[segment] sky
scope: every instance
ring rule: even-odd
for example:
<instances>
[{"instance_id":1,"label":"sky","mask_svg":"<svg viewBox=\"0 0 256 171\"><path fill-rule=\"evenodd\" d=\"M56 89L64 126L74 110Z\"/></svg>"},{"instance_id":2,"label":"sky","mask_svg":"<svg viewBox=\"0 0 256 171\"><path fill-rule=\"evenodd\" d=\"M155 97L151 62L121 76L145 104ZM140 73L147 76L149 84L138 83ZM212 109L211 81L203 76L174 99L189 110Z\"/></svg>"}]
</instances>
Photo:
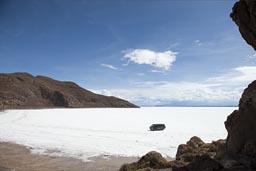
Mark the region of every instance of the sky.
<instances>
[{"instance_id":1,"label":"sky","mask_svg":"<svg viewBox=\"0 0 256 171\"><path fill-rule=\"evenodd\" d=\"M74 0L0 0L0 73L28 72L34 75L45 75L58 80L75 82L81 86L96 93L123 98L141 106L229 106L237 105L244 88L256 78L256 53L242 38L237 27L229 16L235 0Z\"/></svg>"}]
</instances>

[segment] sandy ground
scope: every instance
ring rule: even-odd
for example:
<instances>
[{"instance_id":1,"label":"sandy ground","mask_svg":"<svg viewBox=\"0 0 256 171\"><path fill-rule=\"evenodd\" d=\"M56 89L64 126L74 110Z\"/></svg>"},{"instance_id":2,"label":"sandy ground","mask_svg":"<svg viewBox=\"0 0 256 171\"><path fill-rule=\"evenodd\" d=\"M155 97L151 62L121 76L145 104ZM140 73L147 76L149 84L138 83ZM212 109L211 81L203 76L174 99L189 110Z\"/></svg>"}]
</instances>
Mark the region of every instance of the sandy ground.
<instances>
[{"instance_id":1,"label":"sandy ground","mask_svg":"<svg viewBox=\"0 0 256 171\"><path fill-rule=\"evenodd\" d=\"M80 160L72 158L62 157L55 157L44 155L31 154L29 149L24 146L11 143L4 142L0 142L0 171L118 171L122 164L127 163L133 162L139 159L135 157L120 157L110 156L106 157L106 156L91 158L92 162L84 162Z\"/></svg>"}]
</instances>

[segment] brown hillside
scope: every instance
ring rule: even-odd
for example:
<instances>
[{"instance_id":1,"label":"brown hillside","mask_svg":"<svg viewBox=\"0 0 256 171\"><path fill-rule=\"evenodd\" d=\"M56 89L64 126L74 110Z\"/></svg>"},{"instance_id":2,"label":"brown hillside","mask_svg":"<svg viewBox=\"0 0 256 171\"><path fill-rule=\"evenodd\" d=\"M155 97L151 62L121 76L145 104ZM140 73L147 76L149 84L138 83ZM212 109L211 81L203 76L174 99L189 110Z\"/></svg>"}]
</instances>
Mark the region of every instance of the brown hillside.
<instances>
[{"instance_id":1,"label":"brown hillside","mask_svg":"<svg viewBox=\"0 0 256 171\"><path fill-rule=\"evenodd\" d=\"M76 84L72 82L63 82L59 81L43 76L37 76L35 77L30 74L26 73L14 73L12 74L0 74L0 109L13 109L36 108L52 108L56 107L75 108L98 107L137 107L137 106L124 100L114 97L110 97L96 94L82 88Z\"/></svg>"}]
</instances>

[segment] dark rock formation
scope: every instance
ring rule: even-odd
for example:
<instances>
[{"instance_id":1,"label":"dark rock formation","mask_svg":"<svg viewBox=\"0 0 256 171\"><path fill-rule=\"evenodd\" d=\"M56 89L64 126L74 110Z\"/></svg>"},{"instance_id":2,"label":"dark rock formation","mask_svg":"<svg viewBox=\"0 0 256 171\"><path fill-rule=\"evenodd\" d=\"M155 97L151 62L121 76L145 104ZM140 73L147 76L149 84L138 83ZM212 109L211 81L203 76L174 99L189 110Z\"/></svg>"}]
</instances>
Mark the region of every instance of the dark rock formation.
<instances>
[{"instance_id":1,"label":"dark rock formation","mask_svg":"<svg viewBox=\"0 0 256 171\"><path fill-rule=\"evenodd\" d=\"M189 162L193 161L196 157L206 155L211 156L209 157L214 158L215 157L217 153L217 149L223 144L225 144L225 140L222 140L214 141L211 143L205 143L198 137L194 136L186 143L188 144L183 144L179 145L176 156L176 160L180 160L184 162Z\"/></svg>"},{"instance_id":2,"label":"dark rock formation","mask_svg":"<svg viewBox=\"0 0 256 171\"><path fill-rule=\"evenodd\" d=\"M63 107L74 108L97 107L137 107L136 105L132 104L127 101L114 97L109 97L101 95L95 94L89 91L82 88L76 84L72 82L63 82L52 79L47 77L41 76L37 76L35 77L27 73L15 73L11 74L0 74L0 109L11 109L34 108L46 108Z\"/></svg>"},{"instance_id":3,"label":"dark rock formation","mask_svg":"<svg viewBox=\"0 0 256 171\"><path fill-rule=\"evenodd\" d=\"M226 149L226 153L220 154L220 160L224 163L225 167L229 166L233 169L239 168L241 171L241 168L250 170L256 170L256 81L253 81L244 91L240 100L239 105L239 109L234 111L227 119L225 126L228 132L227 142ZM238 25L240 32L247 43L251 45L256 50L256 1L252 0L241 0L235 4L232 11L231 16L234 22Z\"/></svg>"},{"instance_id":4,"label":"dark rock formation","mask_svg":"<svg viewBox=\"0 0 256 171\"><path fill-rule=\"evenodd\" d=\"M205 143L198 137L194 136L185 144L181 144L178 148L176 156L176 160L168 161L162 157L160 153L155 152L151 152L142 157L139 161L130 164L126 164L121 167L120 171L145 171L149 170L149 171L153 170L158 169L158 171L167 171L168 169L174 171L183 171L206 170L218 170L223 168L221 162L215 159L218 149L221 145L225 144L225 140L214 141L211 143Z\"/></svg>"},{"instance_id":5,"label":"dark rock formation","mask_svg":"<svg viewBox=\"0 0 256 171\"><path fill-rule=\"evenodd\" d=\"M157 169L161 169L170 168L171 166L171 165L165 158L164 159L160 153L152 151L152 152L147 153L145 156L141 157L141 159L137 162L136 162L129 164L124 164L120 169L120 171L129 171L144 170Z\"/></svg>"},{"instance_id":6,"label":"dark rock formation","mask_svg":"<svg viewBox=\"0 0 256 171\"><path fill-rule=\"evenodd\" d=\"M252 169L256 170L256 81L254 81L245 89L240 100L239 105L239 109L234 111L231 115L229 115L226 122L225 121L225 126L228 132L227 143L226 148L226 152L220 159L224 166L228 168L230 167L232 168L236 167L248 169Z\"/></svg>"},{"instance_id":7,"label":"dark rock formation","mask_svg":"<svg viewBox=\"0 0 256 171\"><path fill-rule=\"evenodd\" d=\"M197 148L200 147L205 144L199 137L195 136L193 136L187 143L188 146L193 148Z\"/></svg>"},{"instance_id":8,"label":"dark rock formation","mask_svg":"<svg viewBox=\"0 0 256 171\"><path fill-rule=\"evenodd\" d=\"M252 156L256 155L256 81L254 81L245 89L239 103L239 109L234 111L230 116L228 116L227 120L225 123L226 128L228 132L227 143L227 148L228 152L233 153L242 153L246 155Z\"/></svg>"},{"instance_id":9,"label":"dark rock formation","mask_svg":"<svg viewBox=\"0 0 256 171\"><path fill-rule=\"evenodd\" d=\"M151 152L142 157L139 161L129 164L124 164L120 169L120 171L211 171L216 170L223 171L243 170L247 171L256 170L255 167L256 162L255 158L247 156L241 155L232 155L224 150L222 148L226 149L226 145L225 140L214 141L211 143L204 143L200 138L196 137L192 137L187 143L188 144L183 144L179 146L176 156L177 156L176 160L168 161L162 157L160 153L155 152ZM219 153L223 154L218 156L218 152Z\"/></svg>"},{"instance_id":10,"label":"dark rock formation","mask_svg":"<svg viewBox=\"0 0 256 171\"><path fill-rule=\"evenodd\" d=\"M218 162L207 155L203 155L201 156L197 156L194 160L184 167L184 170L193 171L206 171L219 170L223 168L223 166Z\"/></svg>"},{"instance_id":11,"label":"dark rock formation","mask_svg":"<svg viewBox=\"0 0 256 171\"><path fill-rule=\"evenodd\" d=\"M230 15L234 22L238 25L239 29L240 32L242 36L246 41L249 44L256 50L256 1L254 0L241 0L235 4L232 11L231 15Z\"/></svg>"}]
</instances>

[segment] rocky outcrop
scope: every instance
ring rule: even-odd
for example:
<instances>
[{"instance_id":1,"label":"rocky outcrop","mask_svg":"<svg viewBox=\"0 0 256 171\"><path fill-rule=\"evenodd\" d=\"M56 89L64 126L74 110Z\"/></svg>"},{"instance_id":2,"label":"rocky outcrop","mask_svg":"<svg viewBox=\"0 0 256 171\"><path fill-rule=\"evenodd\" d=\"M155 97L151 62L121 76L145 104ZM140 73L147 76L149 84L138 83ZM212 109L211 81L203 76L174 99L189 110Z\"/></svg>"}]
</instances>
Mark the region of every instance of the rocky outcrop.
<instances>
[{"instance_id":1,"label":"rocky outcrop","mask_svg":"<svg viewBox=\"0 0 256 171\"><path fill-rule=\"evenodd\" d=\"M239 103L239 109L234 111L230 116L228 116L227 120L225 123L226 128L228 132L227 143L227 150L231 153L242 153L248 155L256 155L256 85L256 81L254 81L245 89Z\"/></svg>"},{"instance_id":2,"label":"rocky outcrop","mask_svg":"<svg viewBox=\"0 0 256 171\"><path fill-rule=\"evenodd\" d=\"M211 143L205 143L198 137L194 136L185 144L179 145L176 156L176 160L171 161L167 161L166 159L162 157L160 153L156 152L151 152L142 157L139 161L130 164L126 164L121 167L120 171L145 171L149 170L149 171L158 169L158 171L165 171L169 170L176 171L183 171L206 170L218 170L223 168L222 164L217 160L215 159L218 152L218 148L222 145L225 144L225 140L214 141Z\"/></svg>"},{"instance_id":3,"label":"rocky outcrop","mask_svg":"<svg viewBox=\"0 0 256 171\"><path fill-rule=\"evenodd\" d=\"M227 143L226 149L227 151L224 157L222 157L221 161L225 161L224 165L235 167L244 167L250 169L256 169L256 81L254 81L245 89L240 100L239 105L239 109L234 111L231 115L229 115L226 122L225 121L225 126L228 132Z\"/></svg>"},{"instance_id":4,"label":"rocky outcrop","mask_svg":"<svg viewBox=\"0 0 256 171\"><path fill-rule=\"evenodd\" d=\"M256 169L256 81L253 81L244 91L240 100L239 105L239 109L234 111L227 119L225 123L225 126L228 132L227 142L226 149L226 153L223 155L221 161L226 160L226 164L231 165L231 167L241 167L249 169ZM256 1L250 0L240 0L239 2L235 3L231 16L233 20L238 26L241 34L248 44L250 44L256 50Z\"/></svg>"},{"instance_id":5,"label":"rocky outcrop","mask_svg":"<svg viewBox=\"0 0 256 171\"><path fill-rule=\"evenodd\" d=\"M256 1L252 0L240 0L239 2L235 3L231 15L230 15L234 22L238 25L239 29L240 32L242 36L246 41L249 44L256 50Z\"/></svg>"},{"instance_id":6,"label":"rocky outcrop","mask_svg":"<svg viewBox=\"0 0 256 171\"><path fill-rule=\"evenodd\" d=\"M207 155L212 158L215 158L217 154L217 150L221 145L225 144L225 140L222 140L214 141L211 143L205 143L198 137L194 136L185 144L183 144L179 145L176 155L176 160L179 160L185 162L189 162L193 161L196 157L200 156Z\"/></svg>"},{"instance_id":7,"label":"rocky outcrop","mask_svg":"<svg viewBox=\"0 0 256 171\"><path fill-rule=\"evenodd\" d=\"M82 88L76 84L72 82L63 82L59 81L43 76L37 76L35 77L27 73L15 73L11 74L0 74L0 109L13 109L36 108L52 108L56 107L73 108L100 107L137 107L137 106L124 100L114 97L110 97L96 94Z\"/></svg>"},{"instance_id":8,"label":"rocky outcrop","mask_svg":"<svg viewBox=\"0 0 256 171\"><path fill-rule=\"evenodd\" d=\"M208 155L203 155L201 156L196 156L195 159L184 167L184 170L191 171L208 171L219 170L223 168L223 167L218 161L213 159Z\"/></svg>"},{"instance_id":9,"label":"rocky outcrop","mask_svg":"<svg viewBox=\"0 0 256 171\"><path fill-rule=\"evenodd\" d=\"M158 169L162 169L169 168L171 167L171 163L169 163L165 158L164 159L160 153L152 151L152 152L147 153L145 156L141 157L139 161L129 164L124 164L120 169L120 171L132 171L143 170Z\"/></svg>"},{"instance_id":10,"label":"rocky outcrop","mask_svg":"<svg viewBox=\"0 0 256 171\"><path fill-rule=\"evenodd\" d=\"M178 148L176 156L176 160L171 161L167 161L166 159L162 157L160 153L156 152L151 152L142 157L139 161L129 164L124 164L120 169L120 171L200 171L211 171L216 170L220 171L233 170L243 170L247 171L256 170L255 165L256 167L256 161L252 157L241 155L234 155L227 153L226 148L226 141L224 140L213 141L212 143L205 143L198 137L193 137L185 144L181 144Z\"/></svg>"}]
</instances>

